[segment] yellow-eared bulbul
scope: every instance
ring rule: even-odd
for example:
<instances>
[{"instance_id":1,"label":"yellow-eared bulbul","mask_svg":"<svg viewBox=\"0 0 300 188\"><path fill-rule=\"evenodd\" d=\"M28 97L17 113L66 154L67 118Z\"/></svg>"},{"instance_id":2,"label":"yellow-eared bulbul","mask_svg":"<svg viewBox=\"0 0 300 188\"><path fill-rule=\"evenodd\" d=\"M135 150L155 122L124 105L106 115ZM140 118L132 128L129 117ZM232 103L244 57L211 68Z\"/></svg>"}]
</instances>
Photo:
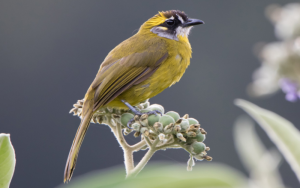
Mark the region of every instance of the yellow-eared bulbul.
<instances>
[{"instance_id":1,"label":"yellow-eared bulbul","mask_svg":"<svg viewBox=\"0 0 300 188\"><path fill-rule=\"evenodd\" d=\"M191 28L195 25L204 24L202 20L188 18L185 13L177 10L170 10L172 11L160 12L142 24L142 25L137 33L114 48L107 56L102 63L98 72L94 80L90 86L84 98L84 102L82 112L82 118L67 159L64 175L64 181L69 181L75 168L76 162L81 145L93 115L99 108L106 107L128 109L129 106L134 111L130 105L134 106L145 100L155 96L164 90L180 80L186 69L190 63L191 53L191 47L188 38ZM135 114L140 114L136 110Z\"/></svg>"}]
</instances>

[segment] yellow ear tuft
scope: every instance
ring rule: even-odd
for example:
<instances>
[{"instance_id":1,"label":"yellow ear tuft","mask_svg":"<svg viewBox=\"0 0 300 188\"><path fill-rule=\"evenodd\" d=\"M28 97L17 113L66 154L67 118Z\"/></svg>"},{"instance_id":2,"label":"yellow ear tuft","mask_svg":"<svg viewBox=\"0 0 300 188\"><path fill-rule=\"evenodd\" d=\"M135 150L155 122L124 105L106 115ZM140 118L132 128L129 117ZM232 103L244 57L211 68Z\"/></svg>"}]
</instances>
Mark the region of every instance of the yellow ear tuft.
<instances>
[{"instance_id":1,"label":"yellow ear tuft","mask_svg":"<svg viewBox=\"0 0 300 188\"><path fill-rule=\"evenodd\" d=\"M156 15L149 19L141 26L140 30L141 30L145 29L150 31L150 29L161 24L165 22L166 18L164 15L164 12L158 12L158 14L156 14Z\"/></svg>"}]
</instances>

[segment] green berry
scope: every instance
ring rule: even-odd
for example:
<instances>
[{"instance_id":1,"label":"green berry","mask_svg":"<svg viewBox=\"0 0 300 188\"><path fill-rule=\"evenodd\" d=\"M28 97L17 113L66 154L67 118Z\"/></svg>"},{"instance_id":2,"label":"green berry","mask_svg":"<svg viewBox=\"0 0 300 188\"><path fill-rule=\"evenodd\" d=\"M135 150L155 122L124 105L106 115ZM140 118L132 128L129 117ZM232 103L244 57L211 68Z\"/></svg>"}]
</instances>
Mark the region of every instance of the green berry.
<instances>
[{"instance_id":1,"label":"green berry","mask_svg":"<svg viewBox=\"0 0 300 188\"><path fill-rule=\"evenodd\" d=\"M154 124L154 123L158 122L161 117L161 115L159 114L156 115L154 114L150 115L149 114L148 120L148 124L149 126L153 126Z\"/></svg>"},{"instance_id":2,"label":"green berry","mask_svg":"<svg viewBox=\"0 0 300 188\"><path fill-rule=\"evenodd\" d=\"M175 122L176 121L180 118L180 116L177 112L173 111L170 111L165 114L168 115L174 118Z\"/></svg>"},{"instance_id":3,"label":"green berry","mask_svg":"<svg viewBox=\"0 0 300 188\"><path fill-rule=\"evenodd\" d=\"M196 140L199 142L203 142L205 140L206 136L204 134L198 133L196 136Z\"/></svg>"},{"instance_id":4,"label":"green berry","mask_svg":"<svg viewBox=\"0 0 300 188\"><path fill-rule=\"evenodd\" d=\"M186 119L182 119L182 121L180 125L181 127L181 132L186 132L186 131L189 127L189 121Z\"/></svg>"},{"instance_id":5,"label":"green berry","mask_svg":"<svg viewBox=\"0 0 300 188\"><path fill-rule=\"evenodd\" d=\"M204 143L200 142L195 142L190 146L192 146L194 153L198 154L204 151L205 151L206 147L206 145Z\"/></svg>"},{"instance_id":6,"label":"green berry","mask_svg":"<svg viewBox=\"0 0 300 188\"><path fill-rule=\"evenodd\" d=\"M190 125L195 124L199 124L199 123L196 119L192 118L188 118L187 120L188 120Z\"/></svg>"},{"instance_id":7,"label":"green berry","mask_svg":"<svg viewBox=\"0 0 300 188\"><path fill-rule=\"evenodd\" d=\"M159 122L163 124L163 128L164 127L170 124L171 123L175 123L175 122L174 118L168 115L164 115L160 117Z\"/></svg>"},{"instance_id":8,"label":"green berry","mask_svg":"<svg viewBox=\"0 0 300 188\"><path fill-rule=\"evenodd\" d=\"M157 110L161 112L163 115L165 111L164 110L163 106L162 106L158 104L153 104L149 106L148 109L151 109L153 112L153 110Z\"/></svg>"},{"instance_id":9,"label":"green berry","mask_svg":"<svg viewBox=\"0 0 300 188\"><path fill-rule=\"evenodd\" d=\"M121 118L121 122L123 126L127 126L127 124L129 121L130 120L134 117L134 115L130 113L126 113L122 114Z\"/></svg>"}]
</instances>

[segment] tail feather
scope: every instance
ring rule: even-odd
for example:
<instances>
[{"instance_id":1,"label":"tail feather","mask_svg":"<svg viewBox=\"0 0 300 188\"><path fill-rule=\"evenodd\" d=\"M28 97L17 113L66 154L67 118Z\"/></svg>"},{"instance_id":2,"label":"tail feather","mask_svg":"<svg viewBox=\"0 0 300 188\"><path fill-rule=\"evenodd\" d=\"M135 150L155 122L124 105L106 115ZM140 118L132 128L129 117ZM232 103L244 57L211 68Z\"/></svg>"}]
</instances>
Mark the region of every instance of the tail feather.
<instances>
[{"instance_id":1,"label":"tail feather","mask_svg":"<svg viewBox=\"0 0 300 188\"><path fill-rule=\"evenodd\" d=\"M86 134L86 132L90 124L91 119L93 115L93 110L89 108L82 118L81 122L74 139L70 150L69 155L67 160L65 169L64 174L64 182L69 181L70 181L71 178L76 165L76 163L79 151L83 140Z\"/></svg>"}]
</instances>

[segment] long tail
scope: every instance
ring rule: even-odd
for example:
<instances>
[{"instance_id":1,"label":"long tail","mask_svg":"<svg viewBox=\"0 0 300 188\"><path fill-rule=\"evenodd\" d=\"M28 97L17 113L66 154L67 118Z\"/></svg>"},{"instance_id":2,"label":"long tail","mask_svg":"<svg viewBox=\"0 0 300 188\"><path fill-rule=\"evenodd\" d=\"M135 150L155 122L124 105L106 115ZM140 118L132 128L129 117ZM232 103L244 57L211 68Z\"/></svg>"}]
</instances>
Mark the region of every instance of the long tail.
<instances>
[{"instance_id":1,"label":"long tail","mask_svg":"<svg viewBox=\"0 0 300 188\"><path fill-rule=\"evenodd\" d=\"M69 155L67 160L65 169L64 174L64 182L69 181L70 181L71 178L76 165L76 163L79 151L83 140L86 134L86 132L90 124L91 119L93 115L93 111L92 108L89 108L89 104L87 104L87 101L86 101L83 108L83 116L81 122L74 139L73 142L72 146L70 150Z\"/></svg>"}]
</instances>

